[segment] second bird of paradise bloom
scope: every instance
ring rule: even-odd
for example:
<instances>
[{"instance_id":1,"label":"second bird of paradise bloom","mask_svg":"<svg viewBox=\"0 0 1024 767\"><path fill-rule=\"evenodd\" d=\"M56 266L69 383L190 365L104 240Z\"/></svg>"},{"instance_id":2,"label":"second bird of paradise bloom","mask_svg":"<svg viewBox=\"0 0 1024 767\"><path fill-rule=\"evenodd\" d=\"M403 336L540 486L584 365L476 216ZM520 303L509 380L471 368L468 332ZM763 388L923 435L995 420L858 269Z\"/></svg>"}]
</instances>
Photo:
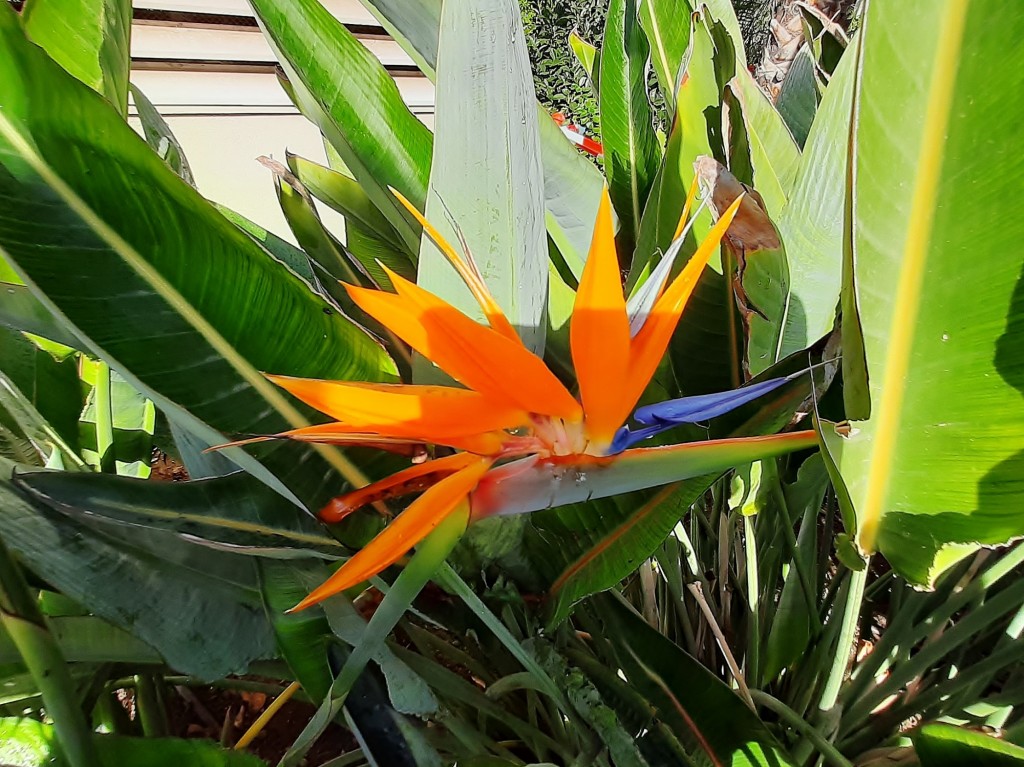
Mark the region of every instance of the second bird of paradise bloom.
<instances>
[{"instance_id":1,"label":"second bird of paradise bloom","mask_svg":"<svg viewBox=\"0 0 1024 767\"><path fill-rule=\"evenodd\" d=\"M394 293L345 285L353 302L463 387L326 381L269 375L270 379L303 402L337 420L275 435L282 438L337 444L368 444L394 450L427 443L451 453L413 465L391 476L333 500L319 515L326 522L336 522L359 507L401 495L426 490L379 534L293 609L302 609L363 582L396 562L451 514L461 509L472 521L488 514L486 510L468 509L470 496L491 469L512 459L559 457L565 466L592 467L617 460L623 445L632 444L624 425L655 372L697 281L736 213L741 200L737 199L722 215L675 279L665 282L641 325L630 322L616 254L611 206L606 189L600 204L592 242L575 300L570 327L571 357L579 386L576 397L523 342L488 290L471 258L462 258L399 193L395 193L458 272L482 308L487 324L477 322L443 300L389 270ZM726 411L764 392L732 391ZM687 198L677 238L695 197L696 183ZM723 412L722 395L711 395L718 402L714 415ZM655 430L686 420L667 418ZM775 379L772 388L787 380Z\"/></svg>"}]
</instances>

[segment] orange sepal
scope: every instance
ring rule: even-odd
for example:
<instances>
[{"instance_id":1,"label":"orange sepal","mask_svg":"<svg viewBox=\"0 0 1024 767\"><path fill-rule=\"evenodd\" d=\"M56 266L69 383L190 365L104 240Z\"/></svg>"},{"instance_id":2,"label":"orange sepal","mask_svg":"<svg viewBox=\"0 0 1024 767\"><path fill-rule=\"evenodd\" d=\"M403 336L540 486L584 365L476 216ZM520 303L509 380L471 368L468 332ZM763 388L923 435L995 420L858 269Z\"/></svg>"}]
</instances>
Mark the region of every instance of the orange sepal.
<instances>
[{"instance_id":1,"label":"orange sepal","mask_svg":"<svg viewBox=\"0 0 1024 767\"><path fill-rule=\"evenodd\" d=\"M477 434L436 436L415 433L401 434L401 428L388 429L391 433L369 432L362 428L339 422L329 422L300 428L272 435L253 438L231 443L219 447L231 447L275 439L287 439L304 442L377 448L404 455L414 455L423 453L422 444L438 444L480 455L496 455L502 452L506 443L515 440L506 432L496 430Z\"/></svg>"},{"instance_id":2,"label":"orange sepal","mask_svg":"<svg viewBox=\"0 0 1024 767\"><path fill-rule=\"evenodd\" d=\"M630 330L616 252L609 194L606 186L603 191L590 250L576 295L570 326L570 341L573 363L579 385L588 439L601 444L609 444L625 416L621 406L630 358Z\"/></svg>"},{"instance_id":3,"label":"orange sepal","mask_svg":"<svg viewBox=\"0 0 1024 767\"><path fill-rule=\"evenodd\" d=\"M476 322L451 305L389 270L387 271L399 295L346 285L350 297L365 312L390 328L395 334L454 378L470 388L507 407L517 407L529 412L578 420L581 414L580 406L539 357L531 353L520 343Z\"/></svg>"},{"instance_id":4,"label":"orange sepal","mask_svg":"<svg viewBox=\"0 0 1024 767\"><path fill-rule=\"evenodd\" d=\"M709 260L716 250L733 219L743 198L742 194L725 212L719 219L678 276L664 291L655 304L643 327L633 340L628 383L623 401L623 419L631 412L657 369L688 300Z\"/></svg>"},{"instance_id":5,"label":"orange sepal","mask_svg":"<svg viewBox=\"0 0 1024 767\"><path fill-rule=\"evenodd\" d=\"M469 466L480 458L465 452L456 454L414 465L366 486L332 499L319 513L319 518L326 523L337 523L353 512L367 505L423 490L443 478Z\"/></svg>"},{"instance_id":6,"label":"orange sepal","mask_svg":"<svg viewBox=\"0 0 1024 767\"><path fill-rule=\"evenodd\" d=\"M305 403L359 431L401 437L407 437L446 444L447 438L518 427L530 422L524 410L495 401L478 392L453 387L330 381L269 375L266 377Z\"/></svg>"},{"instance_id":7,"label":"orange sepal","mask_svg":"<svg viewBox=\"0 0 1024 767\"><path fill-rule=\"evenodd\" d=\"M435 484L416 500L377 536L343 565L328 579L288 612L295 612L316 604L333 595L359 584L393 564L424 538L461 504L467 502L468 496L493 463L490 459L478 458L469 465Z\"/></svg>"},{"instance_id":8,"label":"orange sepal","mask_svg":"<svg viewBox=\"0 0 1024 767\"><path fill-rule=\"evenodd\" d=\"M396 189L391 188L392 193L420 224L429 238L454 267L479 304L493 329L512 340L521 343L517 333L489 291L481 276L473 266L461 257L433 225Z\"/></svg>"}]
</instances>

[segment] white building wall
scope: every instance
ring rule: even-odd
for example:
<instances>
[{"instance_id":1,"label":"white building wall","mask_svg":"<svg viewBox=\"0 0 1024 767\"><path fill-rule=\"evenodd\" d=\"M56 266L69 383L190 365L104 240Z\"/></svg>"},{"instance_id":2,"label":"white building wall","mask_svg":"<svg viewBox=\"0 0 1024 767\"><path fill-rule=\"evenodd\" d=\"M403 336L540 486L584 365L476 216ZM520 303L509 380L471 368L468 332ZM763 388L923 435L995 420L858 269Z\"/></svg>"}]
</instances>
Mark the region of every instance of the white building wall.
<instances>
[{"instance_id":1,"label":"white building wall","mask_svg":"<svg viewBox=\"0 0 1024 767\"><path fill-rule=\"evenodd\" d=\"M255 160L262 154L284 161L285 149L320 163L327 163L319 131L295 110L273 73L274 56L258 29L233 25L219 26L198 21L137 20L132 29L133 83L144 92L169 123L187 156L201 194L236 211L278 235L293 240L278 205L270 172ZM344 23L375 27L368 39L360 40L386 65L407 68L413 63L394 41L385 38L384 31L357 0L325 0L326 7ZM252 17L246 0L134 0L135 9ZM415 114L432 127L434 104L434 85L421 75L404 72L395 78L403 98ZM329 225L339 220L321 205L320 210Z\"/></svg>"}]
</instances>

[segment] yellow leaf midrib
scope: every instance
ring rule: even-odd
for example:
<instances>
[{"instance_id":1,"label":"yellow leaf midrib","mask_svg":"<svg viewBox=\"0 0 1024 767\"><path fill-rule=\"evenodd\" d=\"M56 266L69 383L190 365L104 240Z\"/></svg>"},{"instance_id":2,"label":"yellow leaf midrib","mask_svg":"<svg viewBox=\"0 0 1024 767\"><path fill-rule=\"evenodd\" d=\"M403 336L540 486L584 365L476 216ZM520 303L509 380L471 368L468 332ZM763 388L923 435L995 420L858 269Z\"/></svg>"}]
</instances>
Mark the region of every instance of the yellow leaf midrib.
<instances>
[{"instance_id":1,"label":"yellow leaf midrib","mask_svg":"<svg viewBox=\"0 0 1024 767\"><path fill-rule=\"evenodd\" d=\"M956 77L970 0L950 0L940 24L933 62L927 70L932 78L927 100L910 211L888 336L888 344L881 369L885 375L877 399L877 413L865 494L861 507L858 536L859 547L867 554L875 550L881 520L886 511L906 393L906 381L909 372L915 334L915 321L920 311L925 271L937 204L946 138L956 89Z\"/></svg>"}]
</instances>

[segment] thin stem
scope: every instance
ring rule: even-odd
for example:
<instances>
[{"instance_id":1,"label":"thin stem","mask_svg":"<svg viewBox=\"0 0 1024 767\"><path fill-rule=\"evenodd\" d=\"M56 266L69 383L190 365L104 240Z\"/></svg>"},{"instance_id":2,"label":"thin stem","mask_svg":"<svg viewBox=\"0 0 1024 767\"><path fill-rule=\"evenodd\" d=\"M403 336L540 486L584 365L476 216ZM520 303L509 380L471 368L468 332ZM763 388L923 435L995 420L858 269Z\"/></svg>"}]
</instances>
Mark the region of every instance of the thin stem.
<instances>
[{"instance_id":1,"label":"thin stem","mask_svg":"<svg viewBox=\"0 0 1024 767\"><path fill-rule=\"evenodd\" d=\"M869 563L865 562L864 569L851 572L850 586L844 608L840 633L835 655L819 705L820 711L829 711L835 706L841 686L844 680L856 637L856 630L868 572Z\"/></svg>"},{"instance_id":2,"label":"thin stem","mask_svg":"<svg viewBox=\"0 0 1024 767\"><path fill-rule=\"evenodd\" d=\"M779 716L783 721L810 741L819 751L826 761L837 767L853 767L852 763L848 760L811 725L785 704L767 693L757 690L751 690L752 699L758 705L768 709Z\"/></svg>"},{"instance_id":3,"label":"thin stem","mask_svg":"<svg viewBox=\"0 0 1024 767\"><path fill-rule=\"evenodd\" d=\"M91 767L98 763L90 730L79 704L75 686L56 640L51 633L19 569L0 538L0 621L17 648L39 690L47 713L53 722L58 742L65 757L71 767Z\"/></svg>"},{"instance_id":4,"label":"thin stem","mask_svg":"<svg viewBox=\"0 0 1024 767\"><path fill-rule=\"evenodd\" d=\"M235 744L234 749L239 750L245 749L262 731L275 715L300 688L300 684L296 681L292 682L280 695L279 694Z\"/></svg>"},{"instance_id":5,"label":"thin stem","mask_svg":"<svg viewBox=\"0 0 1024 767\"><path fill-rule=\"evenodd\" d=\"M96 366L95 399L97 453L99 457L100 470L106 473L116 473L116 464L114 446L111 376L110 368L105 362L99 361Z\"/></svg>"},{"instance_id":6,"label":"thin stem","mask_svg":"<svg viewBox=\"0 0 1024 767\"><path fill-rule=\"evenodd\" d=\"M723 633L716 620L714 615L703 594L699 583L689 583L687 587L700 607L707 621L710 628L716 639L739 689L741 695L751 709L755 709L749 688Z\"/></svg>"},{"instance_id":7,"label":"thin stem","mask_svg":"<svg viewBox=\"0 0 1024 767\"><path fill-rule=\"evenodd\" d=\"M759 579L757 549L754 531L753 516L743 516L744 534L744 549L746 561L747 604L749 612L748 641L746 664L748 674L755 684L759 684L760 674L760 650L761 636L760 628Z\"/></svg>"},{"instance_id":8,"label":"thin stem","mask_svg":"<svg viewBox=\"0 0 1024 767\"><path fill-rule=\"evenodd\" d=\"M168 735L167 717L160 690L153 675L149 674L141 674L136 677L136 704L144 735L148 737L163 737Z\"/></svg>"}]
</instances>

